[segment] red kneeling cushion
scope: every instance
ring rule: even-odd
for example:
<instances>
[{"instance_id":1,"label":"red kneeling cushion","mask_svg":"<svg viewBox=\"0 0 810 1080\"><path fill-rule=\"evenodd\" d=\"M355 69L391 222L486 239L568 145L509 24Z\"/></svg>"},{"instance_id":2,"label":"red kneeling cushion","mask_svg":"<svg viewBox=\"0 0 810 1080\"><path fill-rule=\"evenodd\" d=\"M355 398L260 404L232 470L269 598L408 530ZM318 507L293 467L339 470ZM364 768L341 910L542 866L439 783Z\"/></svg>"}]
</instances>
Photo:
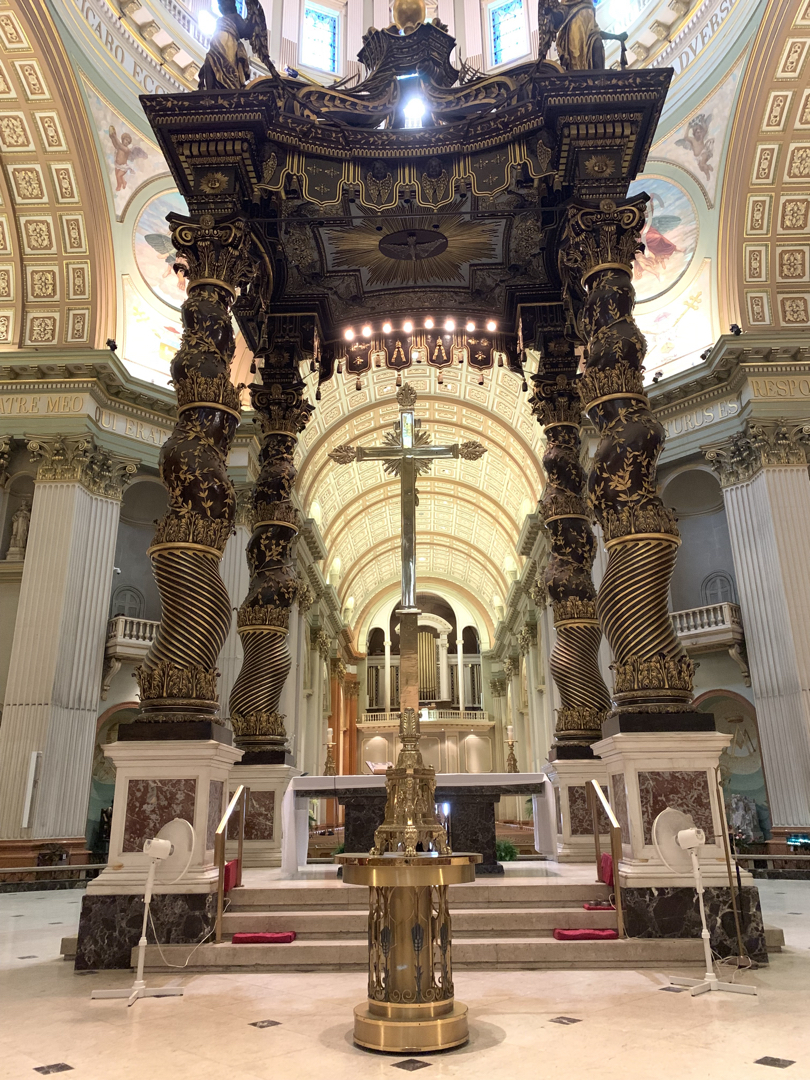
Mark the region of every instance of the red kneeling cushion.
<instances>
[{"instance_id":1,"label":"red kneeling cushion","mask_svg":"<svg viewBox=\"0 0 810 1080\"><path fill-rule=\"evenodd\" d=\"M610 886L614 884L614 873L613 860L611 854L602 853L600 863L600 872L599 876L602 882Z\"/></svg>"},{"instance_id":2,"label":"red kneeling cushion","mask_svg":"<svg viewBox=\"0 0 810 1080\"><path fill-rule=\"evenodd\" d=\"M614 905L611 903L606 901L604 902L587 902L582 905L584 910L589 911L594 911L615 910Z\"/></svg>"},{"instance_id":3,"label":"red kneeling cushion","mask_svg":"<svg viewBox=\"0 0 810 1080\"><path fill-rule=\"evenodd\" d=\"M233 934L232 944L281 944L292 943L296 938L296 933L291 931L289 932L277 932L257 933L241 932Z\"/></svg>"},{"instance_id":4,"label":"red kneeling cushion","mask_svg":"<svg viewBox=\"0 0 810 1080\"><path fill-rule=\"evenodd\" d=\"M613 929L555 929L553 932L554 939L561 941L613 940L618 938L618 932Z\"/></svg>"},{"instance_id":5,"label":"red kneeling cushion","mask_svg":"<svg viewBox=\"0 0 810 1080\"><path fill-rule=\"evenodd\" d=\"M223 880L224 884L224 892L227 893L236 886L237 874L238 860L234 859L225 863Z\"/></svg>"}]
</instances>

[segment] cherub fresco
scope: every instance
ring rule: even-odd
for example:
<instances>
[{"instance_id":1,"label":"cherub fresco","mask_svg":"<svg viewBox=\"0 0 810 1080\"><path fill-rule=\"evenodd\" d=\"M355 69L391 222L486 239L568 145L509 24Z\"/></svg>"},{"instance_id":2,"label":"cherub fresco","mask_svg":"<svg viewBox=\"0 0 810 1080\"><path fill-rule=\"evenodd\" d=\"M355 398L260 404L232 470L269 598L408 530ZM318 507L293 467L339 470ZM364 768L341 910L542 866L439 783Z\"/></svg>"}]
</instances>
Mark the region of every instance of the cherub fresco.
<instances>
[{"instance_id":1,"label":"cherub fresco","mask_svg":"<svg viewBox=\"0 0 810 1080\"><path fill-rule=\"evenodd\" d=\"M697 163L699 169L707 179L710 179L715 167L709 163L713 156L715 139L708 134L712 118L711 114L700 113L689 121L683 138L676 140L676 145L691 151Z\"/></svg>"},{"instance_id":2,"label":"cherub fresco","mask_svg":"<svg viewBox=\"0 0 810 1080\"><path fill-rule=\"evenodd\" d=\"M129 163L141 159L146 160L147 154L142 148L134 144L133 137L129 132L125 132L119 137L114 126L110 125L108 131L109 137L114 149L114 169L117 192L126 190L128 177L135 172L134 167Z\"/></svg>"}]
</instances>

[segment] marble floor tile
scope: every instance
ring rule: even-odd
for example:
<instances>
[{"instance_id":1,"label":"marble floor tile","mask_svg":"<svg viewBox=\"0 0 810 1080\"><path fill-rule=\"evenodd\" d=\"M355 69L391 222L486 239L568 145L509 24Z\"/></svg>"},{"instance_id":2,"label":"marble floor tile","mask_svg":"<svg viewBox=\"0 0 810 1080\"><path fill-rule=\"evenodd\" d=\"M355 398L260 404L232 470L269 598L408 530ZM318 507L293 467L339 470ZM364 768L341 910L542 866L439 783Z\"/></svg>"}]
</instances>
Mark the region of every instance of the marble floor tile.
<instances>
[{"instance_id":1,"label":"marble floor tile","mask_svg":"<svg viewBox=\"0 0 810 1080\"><path fill-rule=\"evenodd\" d=\"M79 911L76 893L0 894L0 1072L3 1080L31 1080L39 1066L67 1062L77 1080L221 1080L225 1075L245 1080L390 1080L406 1070L392 1068L411 1057L430 1066L416 1070L435 1080L625 1080L757 1080L781 1068L764 1060L791 1061L785 1075L810 1079L810 882L760 882L765 922L784 928L787 946L764 969L736 974L724 966L720 976L758 985L759 996L662 994L670 976L684 970L508 971L457 971L456 995L470 1007L470 1042L447 1054L387 1056L359 1050L351 1040L352 1009L366 997L364 973L222 973L149 976L150 985L183 984L184 997L142 1000L129 1010L124 1001L90 1001L92 988L128 986L133 974L107 971L80 977L58 956L61 938L75 931ZM276 1026L251 1026L270 1018ZM18 961L16 957L35 953L34 960ZM557 1018L572 1018L578 1023L554 1023Z\"/></svg>"}]
</instances>

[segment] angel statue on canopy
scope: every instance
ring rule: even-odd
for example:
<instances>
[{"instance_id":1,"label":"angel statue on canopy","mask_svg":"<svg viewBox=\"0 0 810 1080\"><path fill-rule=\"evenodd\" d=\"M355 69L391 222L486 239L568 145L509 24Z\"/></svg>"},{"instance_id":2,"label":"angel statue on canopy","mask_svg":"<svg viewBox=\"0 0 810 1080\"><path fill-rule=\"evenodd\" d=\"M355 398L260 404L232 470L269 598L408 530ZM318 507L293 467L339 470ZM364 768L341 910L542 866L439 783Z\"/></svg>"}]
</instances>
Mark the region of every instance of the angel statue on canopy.
<instances>
[{"instance_id":1,"label":"angel statue on canopy","mask_svg":"<svg viewBox=\"0 0 810 1080\"><path fill-rule=\"evenodd\" d=\"M620 68L627 67L625 43L627 39L627 33L615 34L602 31L597 23L594 0L538 0L539 58L544 59L552 44L556 45L560 65L565 71L588 70L603 70L605 66L604 40L617 40L621 46Z\"/></svg>"},{"instance_id":2,"label":"angel statue on canopy","mask_svg":"<svg viewBox=\"0 0 810 1080\"><path fill-rule=\"evenodd\" d=\"M238 11L238 0L219 0L220 15L210 42L210 46L199 75L199 89L211 90L220 89L242 89L250 79L250 62L242 40L249 40L254 55L271 73L275 71L270 60L268 33L264 12L259 0L245 0L245 18Z\"/></svg>"}]
</instances>

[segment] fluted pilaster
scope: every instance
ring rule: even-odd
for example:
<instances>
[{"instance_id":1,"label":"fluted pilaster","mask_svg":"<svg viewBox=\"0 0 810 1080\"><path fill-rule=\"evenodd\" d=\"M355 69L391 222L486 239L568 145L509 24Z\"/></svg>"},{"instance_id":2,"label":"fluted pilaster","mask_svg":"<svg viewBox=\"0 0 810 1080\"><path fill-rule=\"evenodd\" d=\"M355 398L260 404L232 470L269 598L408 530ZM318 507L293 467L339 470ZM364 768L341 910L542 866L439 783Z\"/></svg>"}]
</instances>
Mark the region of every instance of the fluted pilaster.
<instances>
[{"instance_id":1,"label":"fluted pilaster","mask_svg":"<svg viewBox=\"0 0 810 1080\"><path fill-rule=\"evenodd\" d=\"M668 611L668 588L680 539L675 520L656 494L656 465L664 440L664 429L653 417L643 387L642 364L647 344L633 319L635 294L632 282L632 267L644 221L645 199L641 198L620 206L607 199L597 208L575 205L569 208L560 253L560 268L569 302L585 291L577 328L586 345L587 362L579 383L582 405L601 435L588 483L589 494L609 552L608 566L598 594L597 614L615 657L614 704L619 711L681 711L691 703L693 666L675 635Z\"/></svg>"},{"instance_id":2,"label":"fluted pilaster","mask_svg":"<svg viewBox=\"0 0 810 1080\"><path fill-rule=\"evenodd\" d=\"M807 472L808 421L754 421L730 440L703 448L722 483L743 622L773 826L810 827L810 566L807 539L810 529L810 483Z\"/></svg>"},{"instance_id":3,"label":"fluted pilaster","mask_svg":"<svg viewBox=\"0 0 810 1080\"><path fill-rule=\"evenodd\" d=\"M29 440L28 448L38 467L16 623L6 628L13 641L0 733L0 834L4 839L84 837L121 494L137 468L137 461L115 457L87 436ZM21 826L32 752L42 752L38 784L28 828Z\"/></svg>"},{"instance_id":4,"label":"fluted pilaster","mask_svg":"<svg viewBox=\"0 0 810 1080\"><path fill-rule=\"evenodd\" d=\"M542 581L552 602L556 639L548 663L560 695L561 706L557 713L554 750L577 747L582 754L601 734L601 725L610 707L610 696L600 672L598 660L601 632L596 610L596 594L591 575L595 552L595 541L583 495L585 476L580 460L581 407L575 374L576 362L571 344L560 339L550 342L541 372L533 378L532 408L547 437L543 463L547 481L539 508L550 537L551 553Z\"/></svg>"}]
</instances>

